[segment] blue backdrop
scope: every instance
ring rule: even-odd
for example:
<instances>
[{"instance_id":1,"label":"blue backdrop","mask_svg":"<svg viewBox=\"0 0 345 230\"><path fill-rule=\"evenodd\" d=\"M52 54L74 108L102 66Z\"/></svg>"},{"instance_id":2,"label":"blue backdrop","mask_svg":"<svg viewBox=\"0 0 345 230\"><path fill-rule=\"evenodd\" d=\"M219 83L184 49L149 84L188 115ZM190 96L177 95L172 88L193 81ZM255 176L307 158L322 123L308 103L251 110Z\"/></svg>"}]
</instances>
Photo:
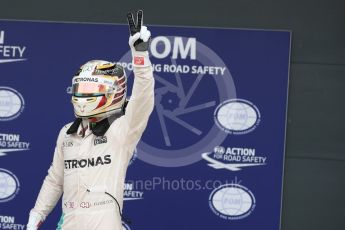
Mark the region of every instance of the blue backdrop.
<instances>
[{"instance_id":1,"label":"blue backdrop","mask_svg":"<svg viewBox=\"0 0 345 230\"><path fill-rule=\"evenodd\" d=\"M126 180L124 214L134 222L130 225L123 224L125 229L250 229L278 230L280 224L287 99L291 32L285 31L149 26L153 37L151 44L151 59L154 64L155 90L155 108L143 137L136 150L129 166ZM61 127L75 118L70 100L70 87L72 77L80 65L91 59L101 59L119 62L126 67L131 89L132 76L128 43L128 29L126 25L0 21L0 229L23 229L52 159L56 138ZM55 229L61 211L60 202L43 225L41 229Z\"/></svg>"}]
</instances>

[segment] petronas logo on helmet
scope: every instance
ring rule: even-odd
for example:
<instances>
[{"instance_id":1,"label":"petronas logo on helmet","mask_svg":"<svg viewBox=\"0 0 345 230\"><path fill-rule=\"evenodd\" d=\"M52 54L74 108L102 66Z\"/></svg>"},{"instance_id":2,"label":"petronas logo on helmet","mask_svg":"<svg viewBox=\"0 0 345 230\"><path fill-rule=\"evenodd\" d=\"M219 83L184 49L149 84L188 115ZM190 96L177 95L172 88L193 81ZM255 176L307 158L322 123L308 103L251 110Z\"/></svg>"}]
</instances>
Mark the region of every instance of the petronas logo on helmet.
<instances>
[{"instance_id":1,"label":"petronas logo on helmet","mask_svg":"<svg viewBox=\"0 0 345 230\"><path fill-rule=\"evenodd\" d=\"M86 82L98 82L98 78L94 77L95 78L87 77L79 77L81 78L77 78L73 81L75 81L75 83L77 83L81 81Z\"/></svg>"}]
</instances>

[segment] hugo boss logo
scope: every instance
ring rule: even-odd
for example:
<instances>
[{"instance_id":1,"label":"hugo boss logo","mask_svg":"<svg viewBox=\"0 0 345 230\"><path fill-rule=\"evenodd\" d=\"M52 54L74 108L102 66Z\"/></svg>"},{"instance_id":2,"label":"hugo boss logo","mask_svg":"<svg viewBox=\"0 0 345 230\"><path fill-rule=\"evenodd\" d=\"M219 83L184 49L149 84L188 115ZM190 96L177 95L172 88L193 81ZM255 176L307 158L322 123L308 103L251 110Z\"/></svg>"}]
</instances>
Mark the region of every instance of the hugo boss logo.
<instances>
[{"instance_id":1,"label":"hugo boss logo","mask_svg":"<svg viewBox=\"0 0 345 230\"><path fill-rule=\"evenodd\" d=\"M94 145L103 144L103 143L107 143L107 137L105 136L98 136L100 137L96 137L94 141Z\"/></svg>"},{"instance_id":2,"label":"hugo boss logo","mask_svg":"<svg viewBox=\"0 0 345 230\"><path fill-rule=\"evenodd\" d=\"M73 147L73 141L68 139L66 140L62 143L62 147L64 148Z\"/></svg>"}]
</instances>

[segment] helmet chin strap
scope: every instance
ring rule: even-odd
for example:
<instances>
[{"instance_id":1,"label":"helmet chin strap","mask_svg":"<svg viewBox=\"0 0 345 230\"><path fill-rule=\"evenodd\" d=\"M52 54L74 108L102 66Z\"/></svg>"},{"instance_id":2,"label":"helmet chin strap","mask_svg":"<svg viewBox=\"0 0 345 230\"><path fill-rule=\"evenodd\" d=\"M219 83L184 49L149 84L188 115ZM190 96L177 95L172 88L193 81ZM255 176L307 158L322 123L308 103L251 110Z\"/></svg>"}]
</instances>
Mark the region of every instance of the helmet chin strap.
<instances>
[{"instance_id":1,"label":"helmet chin strap","mask_svg":"<svg viewBox=\"0 0 345 230\"><path fill-rule=\"evenodd\" d=\"M106 118L110 117L109 115L105 114L102 116L93 117L85 118L87 121L87 122L92 123L96 123Z\"/></svg>"},{"instance_id":2,"label":"helmet chin strap","mask_svg":"<svg viewBox=\"0 0 345 230\"><path fill-rule=\"evenodd\" d=\"M81 124L80 124L82 127L82 131L83 133L82 135L84 138L86 130L88 129L92 129L96 124L98 122L108 117L106 117L106 116L104 117L94 117L86 118L82 118Z\"/></svg>"},{"instance_id":3,"label":"helmet chin strap","mask_svg":"<svg viewBox=\"0 0 345 230\"><path fill-rule=\"evenodd\" d=\"M84 118L88 121L86 122L95 123L96 123L104 118L100 117L91 117L89 118Z\"/></svg>"},{"instance_id":4,"label":"helmet chin strap","mask_svg":"<svg viewBox=\"0 0 345 230\"><path fill-rule=\"evenodd\" d=\"M107 116L103 116L101 117L97 117L83 118L83 122L85 122L87 126L87 124L89 124L91 129L97 124L95 123L97 123L109 117Z\"/></svg>"},{"instance_id":5,"label":"helmet chin strap","mask_svg":"<svg viewBox=\"0 0 345 230\"><path fill-rule=\"evenodd\" d=\"M80 124L82 128L81 130L82 134L82 137L85 137L85 131L86 131L88 127L88 122L89 124L88 119L85 119L83 118Z\"/></svg>"},{"instance_id":6,"label":"helmet chin strap","mask_svg":"<svg viewBox=\"0 0 345 230\"><path fill-rule=\"evenodd\" d=\"M87 118L82 118L81 126L82 125L84 129L85 126L86 128L89 122L89 119Z\"/></svg>"}]
</instances>

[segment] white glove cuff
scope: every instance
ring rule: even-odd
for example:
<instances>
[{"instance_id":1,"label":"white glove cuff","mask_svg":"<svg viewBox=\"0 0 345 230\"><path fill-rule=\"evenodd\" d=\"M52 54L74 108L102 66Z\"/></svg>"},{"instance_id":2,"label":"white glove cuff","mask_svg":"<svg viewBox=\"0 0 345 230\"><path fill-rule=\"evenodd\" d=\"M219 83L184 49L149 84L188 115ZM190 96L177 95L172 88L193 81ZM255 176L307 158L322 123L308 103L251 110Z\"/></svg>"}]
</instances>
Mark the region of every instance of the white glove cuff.
<instances>
[{"instance_id":1,"label":"white glove cuff","mask_svg":"<svg viewBox=\"0 0 345 230\"><path fill-rule=\"evenodd\" d=\"M28 229L30 227L31 229L35 228L33 229L38 229L38 228L44 220L44 218L39 214L33 211L31 211L29 216L29 220L27 225Z\"/></svg>"}]
</instances>

